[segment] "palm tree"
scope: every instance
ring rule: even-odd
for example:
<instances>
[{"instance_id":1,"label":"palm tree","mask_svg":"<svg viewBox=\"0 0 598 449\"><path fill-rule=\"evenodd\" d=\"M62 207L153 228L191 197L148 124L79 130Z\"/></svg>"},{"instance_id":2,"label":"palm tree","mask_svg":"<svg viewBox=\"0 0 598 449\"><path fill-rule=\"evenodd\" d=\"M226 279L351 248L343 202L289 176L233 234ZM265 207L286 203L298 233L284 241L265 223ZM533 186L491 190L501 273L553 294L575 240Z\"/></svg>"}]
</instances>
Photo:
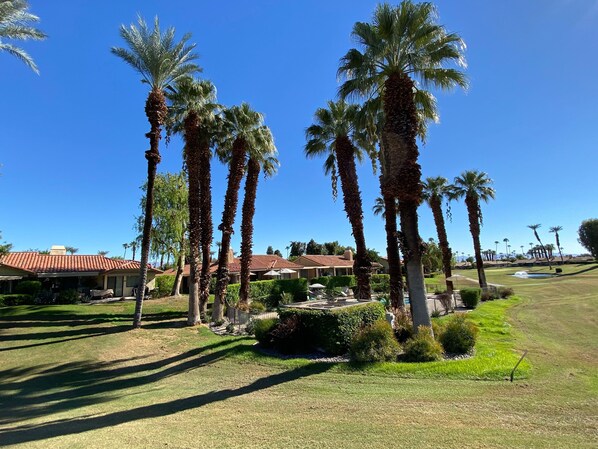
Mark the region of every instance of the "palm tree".
<instances>
[{"instance_id":1,"label":"palm tree","mask_svg":"<svg viewBox=\"0 0 598 449\"><path fill-rule=\"evenodd\" d=\"M326 174L331 176L333 197L337 197L337 182L340 177L345 209L351 226L356 246L356 253L353 268L357 283L355 297L359 299L369 299L371 295L370 282L372 267L368 253L364 235L362 202L359 187L355 159L361 161L364 156L364 149L360 143L364 141L363 131L359 129L357 123L359 107L340 100L339 102L328 101L328 108L318 108L314 115L314 124L307 128L305 152L306 156L311 158L322 155L326 157L324 164L324 170Z\"/></svg>"},{"instance_id":2,"label":"palm tree","mask_svg":"<svg viewBox=\"0 0 598 449\"><path fill-rule=\"evenodd\" d=\"M338 74L346 76L346 80L339 90L343 98L354 95L382 98L384 122L380 139L387 154L386 181L383 186L383 197L398 198L400 206L401 237L407 271L408 282L414 327L421 325L430 325L422 267L422 247L418 227L417 209L422 200L421 169L418 163L419 150L415 139L425 125L419 121L415 98L421 94L420 86L424 88L434 87L449 90L456 86L467 87L466 76L457 68L447 68L446 64L455 63L464 67L463 42L456 33L448 33L444 27L436 23L436 8L430 3L414 3L409 0L404 0L397 8L387 4L378 5L374 13L373 23L355 23L352 34L364 51L352 48L341 60ZM428 95L426 102L434 103L433 97Z\"/></svg>"},{"instance_id":3,"label":"palm tree","mask_svg":"<svg viewBox=\"0 0 598 449\"><path fill-rule=\"evenodd\" d=\"M442 208L442 201L451 196L451 187L446 178L439 176L434 178L428 177L423 184L423 197L431 208L436 226L439 244L442 254L443 267L446 280L447 291L451 294L453 290L453 283L447 279L452 275L451 270L452 252L448 242L444 218Z\"/></svg>"},{"instance_id":4,"label":"palm tree","mask_svg":"<svg viewBox=\"0 0 598 449\"><path fill-rule=\"evenodd\" d=\"M97 253L98 255L103 256L105 257L109 252L110 251L103 250L99 250Z\"/></svg>"},{"instance_id":5,"label":"palm tree","mask_svg":"<svg viewBox=\"0 0 598 449\"><path fill-rule=\"evenodd\" d=\"M543 253L551 270L551 265L549 256L545 246L542 242L538 234L537 229L541 227L541 224L535 224L531 225L526 226L533 230L535 238L539 243L539 245L541 249L542 255Z\"/></svg>"},{"instance_id":6,"label":"palm tree","mask_svg":"<svg viewBox=\"0 0 598 449\"><path fill-rule=\"evenodd\" d=\"M276 174L279 164L277 157L277 152L272 134L269 128L261 124L263 119L260 114L260 124L255 127L252 134L252 145L248 149L247 174L245 184L245 191L242 209L241 238L241 258L240 285L239 298L240 302L247 304L249 300L250 284L250 268L252 257L253 219L255 211L256 196L260 172L262 171L267 178Z\"/></svg>"},{"instance_id":7,"label":"palm tree","mask_svg":"<svg viewBox=\"0 0 598 449\"><path fill-rule=\"evenodd\" d=\"M497 255L498 253L498 249L499 241L495 241L494 244L495 242L495 251Z\"/></svg>"},{"instance_id":8,"label":"palm tree","mask_svg":"<svg viewBox=\"0 0 598 449\"><path fill-rule=\"evenodd\" d=\"M126 254L128 247L129 249L129 244L127 243L125 243L122 245L124 249L124 252L123 259L126 259Z\"/></svg>"},{"instance_id":9,"label":"palm tree","mask_svg":"<svg viewBox=\"0 0 598 449\"><path fill-rule=\"evenodd\" d=\"M211 150L218 132L219 121L216 114L220 107L216 103L216 90L212 82L185 77L177 81L173 90L167 95L171 102L169 132L177 132L182 134L185 142L184 158L188 176L189 192L188 200L189 216L189 236L190 258L188 325L196 325L204 315L209 295L209 279L210 249L213 232L211 214ZM200 267L200 247L202 255L202 262Z\"/></svg>"},{"instance_id":10,"label":"palm tree","mask_svg":"<svg viewBox=\"0 0 598 449\"><path fill-rule=\"evenodd\" d=\"M73 255L78 252L79 249L75 247L70 246L66 246L65 249L67 253L70 253L70 255Z\"/></svg>"},{"instance_id":11,"label":"palm tree","mask_svg":"<svg viewBox=\"0 0 598 449\"><path fill-rule=\"evenodd\" d=\"M494 188L490 187L493 182L486 173L477 171L465 171L459 176L455 178L452 190L451 197L455 199L460 198L464 198L468 213L470 231L472 236L480 287L484 289L487 288L487 284L481 255L480 236L480 228L483 223L483 218L480 205L480 201L487 202L495 197L495 193Z\"/></svg>"},{"instance_id":12,"label":"palm tree","mask_svg":"<svg viewBox=\"0 0 598 449\"><path fill-rule=\"evenodd\" d=\"M255 129L262 126L263 116L252 109L247 103L222 110L223 122L223 131L218 144L218 157L229 165L229 171L222 220L219 229L223 234L220 242L215 296L212 312L212 320L217 322L223 319L223 306L229 279L228 259L238 199L238 193L245 169L247 156L250 149L257 147Z\"/></svg>"},{"instance_id":13,"label":"palm tree","mask_svg":"<svg viewBox=\"0 0 598 449\"><path fill-rule=\"evenodd\" d=\"M560 243L559 232L564 228L561 226L554 226L549 228L549 232L553 233L555 234L556 244L556 248L558 248L559 253L561 261L561 263L564 263L562 252L562 247L561 249Z\"/></svg>"},{"instance_id":14,"label":"palm tree","mask_svg":"<svg viewBox=\"0 0 598 449\"><path fill-rule=\"evenodd\" d=\"M47 36L41 31L30 24L38 22L40 18L28 12L29 5L27 1L23 0L14 0L10 1L0 1L0 50L9 53L22 61L31 69L39 75L39 71L33 59L22 49L4 41L7 39L16 40L44 40Z\"/></svg>"},{"instance_id":15,"label":"palm tree","mask_svg":"<svg viewBox=\"0 0 598 449\"><path fill-rule=\"evenodd\" d=\"M509 240L508 238L504 238L503 241L505 244L505 254L507 255L509 254L508 247Z\"/></svg>"},{"instance_id":16,"label":"palm tree","mask_svg":"<svg viewBox=\"0 0 598 449\"><path fill-rule=\"evenodd\" d=\"M139 17L137 27L133 23L128 28L121 24L120 35L130 49L112 47L112 53L121 58L141 75L142 81L151 87L146 101L145 110L151 128L147 135L151 148L144 153L148 163L148 172L144 221L141 246L140 277L133 323L134 329L141 326L142 307L147 278L147 273L150 245L154 195L154 184L157 167L160 161L159 142L161 138L161 129L165 122L168 111L166 103L165 90L178 80L199 70L199 67L192 62L197 57L193 52L195 44L187 45L190 34L184 35L180 42L175 42L175 29L171 27L162 33L159 26L159 19L155 18L153 31L149 29L144 19Z\"/></svg>"}]
</instances>

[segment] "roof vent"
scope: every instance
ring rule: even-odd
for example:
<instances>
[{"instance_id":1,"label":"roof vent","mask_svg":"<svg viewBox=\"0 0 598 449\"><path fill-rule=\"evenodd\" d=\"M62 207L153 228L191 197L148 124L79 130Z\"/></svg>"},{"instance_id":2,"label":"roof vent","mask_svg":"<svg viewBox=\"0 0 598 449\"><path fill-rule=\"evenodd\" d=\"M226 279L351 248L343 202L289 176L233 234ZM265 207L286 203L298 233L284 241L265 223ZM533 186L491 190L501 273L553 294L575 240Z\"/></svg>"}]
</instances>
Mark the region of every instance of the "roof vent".
<instances>
[{"instance_id":1,"label":"roof vent","mask_svg":"<svg viewBox=\"0 0 598 449\"><path fill-rule=\"evenodd\" d=\"M66 247L61 245L53 245L50 250L50 255L66 255Z\"/></svg>"}]
</instances>

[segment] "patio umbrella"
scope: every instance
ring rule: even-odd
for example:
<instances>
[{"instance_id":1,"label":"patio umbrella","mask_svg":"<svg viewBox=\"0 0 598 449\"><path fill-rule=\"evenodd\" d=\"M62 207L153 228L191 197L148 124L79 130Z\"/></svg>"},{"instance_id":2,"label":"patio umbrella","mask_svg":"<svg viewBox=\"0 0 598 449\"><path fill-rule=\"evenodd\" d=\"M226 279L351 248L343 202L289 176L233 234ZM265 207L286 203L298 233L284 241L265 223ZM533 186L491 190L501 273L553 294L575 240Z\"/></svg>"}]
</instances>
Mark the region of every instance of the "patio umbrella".
<instances>
[{"instance_id":1,"label":"patio umbrella","mask_svg":"<svg viewBox=\"0 0 598 449\"><path fill-rule=\"evenodd\" d=\"M325 288L325 286L321 284L317 283L311 285L308 287L318 289Z\"/></svg>"},{"instance_id":2,"label":"patio umbrella","mask_svg":"<svg viewBox=\"0 0 598 449\"><path fill-rule=\"evenodd\" d=\"M263 274L266 276L279 276L281 275L278 271L272 270L271 270Z\"/></svg>"},{"instance_id":3,"label":"patio umbrella","mask_svg":"<svg viewBox=\"0 0 598 449\"><path fill-rule=\"evenodd\" d=\"M289 274L296 273L296 271L288 268L284 268L280 270L281 275L282 274Z\"/></svg>"}]
</instances>

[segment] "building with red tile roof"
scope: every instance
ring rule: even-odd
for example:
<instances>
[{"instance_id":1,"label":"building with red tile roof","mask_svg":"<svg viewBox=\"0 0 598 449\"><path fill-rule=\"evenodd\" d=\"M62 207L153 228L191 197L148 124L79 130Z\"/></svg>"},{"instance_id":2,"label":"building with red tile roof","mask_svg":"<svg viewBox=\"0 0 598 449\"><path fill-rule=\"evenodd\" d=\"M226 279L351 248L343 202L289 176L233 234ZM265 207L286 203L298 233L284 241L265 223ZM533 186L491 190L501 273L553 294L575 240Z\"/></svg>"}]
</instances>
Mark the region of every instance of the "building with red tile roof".
<instances>
[{"instance_id":1,"label":"building with red tile roof","mask_svg":"<svg viewBox=\"0 0 598 449\"><path fill-rule=\"evenodd\" d=\"M354 262L352 250L348 250L342 255L303 255L294 260L294 263L301 266L300 276L304 278L311 279L315 277L326 276L331 276L352 275ZM383 267L379 264L374 262L372 265L375 271Z\"/></svg>"}]
</instances>

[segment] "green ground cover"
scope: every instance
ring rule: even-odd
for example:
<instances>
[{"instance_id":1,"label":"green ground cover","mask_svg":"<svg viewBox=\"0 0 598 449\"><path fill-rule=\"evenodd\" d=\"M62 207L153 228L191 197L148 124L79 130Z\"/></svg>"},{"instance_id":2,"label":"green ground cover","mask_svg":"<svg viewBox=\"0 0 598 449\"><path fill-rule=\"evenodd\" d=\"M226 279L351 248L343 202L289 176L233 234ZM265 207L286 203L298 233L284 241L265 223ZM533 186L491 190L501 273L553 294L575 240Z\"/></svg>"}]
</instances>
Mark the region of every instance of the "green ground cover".
<instances>
[{"instance_id":1,"label":"green ground cover","mask_svg":"<svg viewBox=\"0 0 598 449\"><path fill-rule=\"evenodd\" d=\"M488 269L488 281L513 286L520 298L483 304L469 315L482 329L475 357L467 360L428 364L377 364L366 367L314 363L304 360L281 361L254 352L252 338L217 337L205 328L184 328L186 299L146 301L144 329L131 331L132 301L92 306L19 306L0 310L0 446L36 448L143 447L320 447L325 448L414 447L597 447L598 360L596 314L598 307L598 265L565 266L565 276L547 279L518 279L510 276L516 269ZM506 369L524 348L530 352L514 384L504 380ZM469 270L464 274L475 278L475 271Z\"/></svg>"}]
</instances>

